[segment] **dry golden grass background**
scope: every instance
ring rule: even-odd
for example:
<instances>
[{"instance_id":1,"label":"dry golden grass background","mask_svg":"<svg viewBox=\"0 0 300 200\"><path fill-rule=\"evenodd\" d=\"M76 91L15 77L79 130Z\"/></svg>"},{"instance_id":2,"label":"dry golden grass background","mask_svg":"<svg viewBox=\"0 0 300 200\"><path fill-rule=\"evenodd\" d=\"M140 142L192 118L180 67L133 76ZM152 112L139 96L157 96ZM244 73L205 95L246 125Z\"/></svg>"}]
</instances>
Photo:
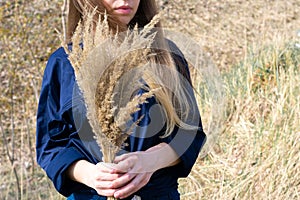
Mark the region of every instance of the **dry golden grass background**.
<instances>
[{"instance_id":1,"label":"dry golden grass background","mask_svg":"<svg viewBox=\"0 0 300 200\"><path fill-rule=\"evenodd\" d=\"M166 11L164 21L166 27L183 33L194 38L203 48L220 71L226 94L226 112L223 116L222 129L211 152L205 158L199 158L189 178L180 180L180 189L183 199L300 199L300 77L299 73L300 53L300 36L296 36L300 30L300 2L296 0L287 1L277 0L262 1L258 0L243 1L239 0L217 1L218 0L206 1L160 0L159 4ZM53 1L47 0L22 0L16 1L0 0L0 79L1 83L0 114L0 199L57 199L61 198L56 192L44 173L37 165L35 159L35 115L42 75L48 57L60 44L56 29L62 32L61 15L62 0ZM209 121L211 103L207 98L200 99L202 116L205 130ZM202 85L198 90L203 90Z\"/></svg>"}]
</instances>

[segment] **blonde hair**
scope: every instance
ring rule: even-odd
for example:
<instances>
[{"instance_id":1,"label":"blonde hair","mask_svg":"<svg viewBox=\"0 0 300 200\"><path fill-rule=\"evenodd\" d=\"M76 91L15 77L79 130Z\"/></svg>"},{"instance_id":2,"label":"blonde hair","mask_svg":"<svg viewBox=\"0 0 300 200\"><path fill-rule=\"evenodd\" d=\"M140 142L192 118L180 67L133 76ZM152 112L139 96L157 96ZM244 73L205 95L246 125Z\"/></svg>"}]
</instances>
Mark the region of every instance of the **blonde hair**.
<instances>
[{"instance_id":1,"label":"blonde hair","mask_svg":"<svg viewBox=\"0 0 300 200\"><path fill-rule=\"evenodd\" d=\"M173 58L170 53L169 46L164 37L160 21L155 26L157 30L156 36L149 55L148 57L150 62L151 74L146 75L147 83L150 86L156 87L159 83L163 88L155 93L155 97L162 106L166 117L166 130L164 137L169 135L173 130L176 125L187 128L192 128L183 122L189 117L189 110L192 105L191 104L190 97L186 87L187 85L183 79L187 81L191 87L191 82L187 72L187 66L183 63ZM86 8L91 11L96 8L97 15L95 15L95 22L97 22L99 16L103 18L106 11L102 1L96 0L69 0L69 8L67 28L67 41L71 41L72 36L76 29L78 24L84 17L84 11ZM140 4L136 14L129 24L125 27L115 18L108 12L108 23L111 30L121 32L133 27L136 25L140 28L142 28L149 23L158 12L155 0L140 0Z\"/></svg>"}]
</instances>

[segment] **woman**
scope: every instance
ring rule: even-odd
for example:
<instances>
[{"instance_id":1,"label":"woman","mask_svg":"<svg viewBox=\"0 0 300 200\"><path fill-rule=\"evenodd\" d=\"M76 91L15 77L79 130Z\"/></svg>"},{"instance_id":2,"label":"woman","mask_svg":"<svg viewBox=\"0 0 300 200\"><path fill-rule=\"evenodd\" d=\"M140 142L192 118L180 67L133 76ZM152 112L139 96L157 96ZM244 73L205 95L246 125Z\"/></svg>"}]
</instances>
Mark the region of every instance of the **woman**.
<instances>
[{"instance_id":1,"label":"woman","mask_svg":"<svg viewBox=\"0 0 300 200\"><path fill-rule=\"evenodd\" d=\"M141 105L141 110L133 117L145 116L141 122L141 129L136 129L134 134L127 139L128 146L124 149L130 152L116 157L113 167L101 162L101 158L97 157L85 142L92 142L92 132L87 122L84 109L77 111L83 120L79 123L75 123L76 119L74 112L76 106L73 95L73 89L76 85L74 71L63 48L60 48L52 54L48 61L44 74L37 116L37 161L53 182L56 190L69 199L106 199L105 195L123 199L131 199L135 195L143 199L181 199L177 190L178 185L177 181L179 177L186 177L190 171L206 138L203 131L200 117L192 90L187 63L181 53L171 41L165 42L161 31L158 31L152 50L155 54L148 59L160 66L168 66L177 70L186 81L182 81L177 77L174 91L175 95L151 98L147 103ZM157 12L155 0L70 0L68 20L68 39L70 39L83 15L83 11L85 7L92 9L97 7L98 14L108 13L109 27L115 32L129 29L137 24L141 28L148 24ZM162 128L154 132L150 126L155 120L161 116L161 111L153 115L150 111L155 105L162 105L166 111L167 122L157 126ZM186 123L199 128L188 130L179 125L184 114ZM189 110L187 115L184 111L178 109L178 104ZM78 131L87 133L87 138L79 137ZM161 49L169 48L169 52ZM155 27L160 28L160 22Z\"/></svg>"}]
</instances>

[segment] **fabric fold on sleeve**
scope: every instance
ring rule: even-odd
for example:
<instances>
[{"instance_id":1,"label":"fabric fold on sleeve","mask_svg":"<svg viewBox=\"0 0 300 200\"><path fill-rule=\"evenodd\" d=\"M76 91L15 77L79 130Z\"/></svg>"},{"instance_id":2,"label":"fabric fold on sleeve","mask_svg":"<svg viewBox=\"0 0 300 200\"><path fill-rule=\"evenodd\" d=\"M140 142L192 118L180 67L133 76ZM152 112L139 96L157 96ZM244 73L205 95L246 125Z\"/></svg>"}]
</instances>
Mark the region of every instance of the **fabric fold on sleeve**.
<instances>
[{"instance_id":1,"label":"fabric fold on sleeve","mask_svg":"<svg viewBox=\"0 0 300 200\"><path fill-rule=\"evenodd\" d=\"M76 131L72 113L72 93L75 81L75 75L72 67L63 48L60 48L50 56L44 74L40 97L37 114L36 143L36 150L37 162L44 170L53 183L58 192L67 197L68 196L79 188L87 187L81 184L71 180L66 176L66 172L69 166L75 162L82 159L89 159L91 157L85 148Z\"/></svg>"},{"instance_id":2,"label":"fabric fold on sleeve","mask_svg":"<svg viewBox=\"0 0 300 200\"><path fill-rule=\"evenodd\" d=\"M189 174L198 157L200 151L206 140L206 136L201 127L197 130L186 130L176 127L172 134L168 137L162 139L162 141L170 145L170 146L177 154L180 160L180 162L177 167L180 169L178 170L177 170L179 178L180 177L187 177Z\"/></svg>"},{"instance_id":3,"label":"fabric fold on sleeve","mask_svg":"<svg viewBox=\"0 0 300 200\"><path fill-rule=\"evenodd\" d=\"M73 147L69 147L71 148L66 148L59 153L49 164L45 169L49 178L53 181L54 185L58 192L65 196L69 196L70 195L75 191L82 188L84 186L83 185L70 179L66 177L66 171L71 164L79 160L86 159L86 157L82 154L75 148Z\"/></svg>"}]
</instances>

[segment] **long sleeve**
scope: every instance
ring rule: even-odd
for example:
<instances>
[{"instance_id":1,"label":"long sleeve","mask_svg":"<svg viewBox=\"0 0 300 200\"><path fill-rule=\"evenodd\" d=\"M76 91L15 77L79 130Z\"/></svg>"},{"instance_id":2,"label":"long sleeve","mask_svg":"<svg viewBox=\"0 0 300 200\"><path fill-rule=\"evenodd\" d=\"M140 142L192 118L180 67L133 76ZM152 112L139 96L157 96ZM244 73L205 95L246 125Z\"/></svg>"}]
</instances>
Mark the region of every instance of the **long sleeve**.
<instances>
[{"instance_id":1,"label":"long sleeve","mask_svg":"<svg viewBox=\"0 0 300 200\"><path fill-rule=\"evenodd\" d=\"M62 47L52 54L48 61L44 74L40 97L37 114L36 141L37 162L45 171L54 184L55 188L62 194L66 196L70 195L75 190L84 186L67 178L65 173L69 166L74 162L81 159L87 159L91 157L85 149L76 131L72 113L72 96L75 82L74 73L66 54Z\"/></svg>"}]
</instances>

